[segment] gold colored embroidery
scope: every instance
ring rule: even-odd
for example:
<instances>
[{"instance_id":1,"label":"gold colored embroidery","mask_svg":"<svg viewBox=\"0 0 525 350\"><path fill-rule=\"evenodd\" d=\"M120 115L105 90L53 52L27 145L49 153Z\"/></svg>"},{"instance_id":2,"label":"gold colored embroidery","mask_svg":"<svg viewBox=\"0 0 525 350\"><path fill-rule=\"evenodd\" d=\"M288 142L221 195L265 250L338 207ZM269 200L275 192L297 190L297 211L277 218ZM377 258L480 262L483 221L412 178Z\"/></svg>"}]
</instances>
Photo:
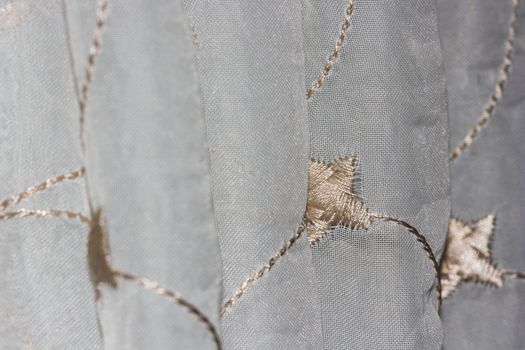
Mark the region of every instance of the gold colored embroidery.
<instances>
[{"instance_id":1,"label":"gold colored embroidery","mask_svg":"<svg viewBox=\"0 0 525 350\"><path fill-rule=\"evenodd\" d=\"M356 193L357 157L349 156L330 163L311 161L309 171L307 205L304 220L306 224L308 235L308 240L311 245L315 245L319 240L329 233L334 227L339 225L354 229L367 229L373 220L390 221L403 227L416 238L422 246L436 271L436 287L439 305L441 305L441 284L439 276L439 265L431 247L424 236L414 227L401 219L378 213L371 213Z\"/></svg>"},{"instance_id":2,"label":"gold colored embroidery","mask_svg":"<svg viewBox=\"0 0 525 350\"><path fill-rule=\"evenodd\" d=\"M220 310L220 316L223 317L233 306L236 302L258 279L262 278L301 236L306 228L309 243L313 245L326 235L336 226L340 225L355 229L367 229L373 220L390 221L402 226L410 233L415 236L416 240L423 246L436 271L436 288L438 296L439 306L441 306L441 285L439 275L439 265L430 245L425 238L415 227L400 219L382 214L370 213L356 193L357 157L349 156L330 163L311 161L309 171L307 204L304 217L298 230L290 240L260 269L245 280L237 291L231 295Z\"/></svg>"},{"instance_id":3,"label":"gold colored embroidery","mask_svg":"<svg viewBox=\"0 0 525 350\"><path fill-rule=\"evenodd\" d=\"M255 273L249 277L242 283L240 288L228 298L228 300L224 303L219 312L221 319L225 315L228 310L232 308L236 301L259 279L263 277L266 273L270 271L275 264L277 260L283 256L295 243L299 239L303 233L305 229L304 223L301 223L300 227L290 239L280 248L274 256L270 258L268 262L260 269Z\"/></svg>"},{"instance_id":4,"label":"gold colored embroidery","mask_svg":"<svg viewBox=\"0 0 525 350\"><path fill-rule=\"evenodd\" d=\"M443 298L442 293L442 281L440 275L440 269L438 261L435 256L431 247L424 235L421 234L416 228L404 221L400 219L382 214L370 214L371 219L378 219L384 221L389 221L397 224L403 227L410 233L415 236L416 240L422 245L427 255L431 261L436 272L436 288L438 299L438 308L440 308L442 303Z\"/></svg>"},{"instance_id":5,"label":"gold colored embroidery","mask_svg":"<svg viewBox=\"0 0 525 350\"><path fill-rule=\"evenodd\" d=\"M356 194L355 183L357 168L357 157L349 156L330 163L311 161L309 169L307 206L304 218L307 226L308 240L310 244L314 244L336 226L341 225L354 229L367 229L371 222L370 214L360 198Z\"/></svg>"},{"instance_id":6,"label":"gold colored embroidery","mask_svg":"<svg viewBox=\"0 0 525 350\"><path fill-rule=\"evenodd\" d=\"M331 52L327 60L324 65L323 69L319 75L316 82L309 88L307 90L307 99L310 99L313 95L316 92L320 89L324 82L326 78L335 64L337 58L343 46L350 24L356 0L349 0L348 4L346 9L344 18L336 44L334 48Z\"/></svg>"},{"instance_id":7,"label":"gold colored embroidery","mask_svg":"<svg viewBox=\"0 0 525 350\"><path fill-rule=\"evenodd\" d=\"M101 283L105 283L114 288L118 287L115 278L114 273L108 261L109 253L109 248L106 236L102 222L102 218L100 209L97 209L92 215L89 225L90 225L87 248L87 258L90 271L90 275L95 288L96 300L98 300L101 296L99 288Z\"/></svg>"},{"instance_id":8,"label":"gold colored embroidery","mask_svg":"<svg viewBox=\"0 0 525 350\"><path fill-rule=\"evenodd\" d=\"M102 46L102 34L107 17L109 4L109 0L100 0L100 1L97 13L96 26L93 33L91 45L85 68L84 81L81 88L79 99L79 103L80 115L79 119L80 135L80 142L83 149L84 149L84 130L85 110L88 97L89 89L92 79L96 58L98 55Z\"/></svg>"},{"instance_id":9,"label":"gold colored embroidery","mask_svg":"<svg viewBox=\"0 0 525 350\"><path fill-rule=\"evenodd\" d=\"M106 233L103 224L102 212L99 208L92 213L89 223L90 230L88 240L88 260L91 278L95 287L96 301L102 296L99 287L102 283L106 283L113 288L117 288L117 277L134 282L146 289L153 290L156 294L166 297L177 304L185 308L207 327L207 329L211 334L218 350L222 350L222 345L217 330L213 324L196 306L185 299L178 293L172 291L162 286L157 282L143 276L135 276L130 273L113 268L110 262L110 251Z\"/></svg>"},{"instance_id":10,"label":"gold colored embroidery","mask_svg":"<svg viewBox=\"0 0 525 350\"><path fill-rule=\"evenodd\" d=\"M503 285L505 276L518 279L524 279L525 277L521 272L509 271L499 267L492 263L490 244L493 235L495 218L495 214L489 214L476 221L471 225L454 218L449 219L449 225L446 248L441 261L441 276L443 288L443 298L445 298L455 291L460 283L468 281L483 282L499 287Z\"/></svg>"},{"instance_id":11,"label":"gold colored embroidery","mask_svg":"<svg viewBox=\"0 0 525 350\"><path fill-rule=\"evenodd\" d=\"M9 206L17 204L34 194L45 190L52 186L63 182L69 180L73 180L80 177L84 176L84 167L68 174L57 176L49 179L39 184L30 187L16 196L10 197L0 202L0 211L2 211L9 207Z\"/></svg>"},{"instance_id":12,"label":"gold colored embroidery","mask_svg":"<svg viewBox=\"0 0 525 350\"><path fill-rule=\"evenodd\" d=\"M114 275L122 278L126 280L134 282L146 289L154 291L158 295L166 297L173 302L185 308L206 326L207 330L211 333L217 349L222 350L222 344L218 333L215 327L208 317L203 314L197 307L185 299L179 294L161 286L158 282L149 279L149 278L141 276L135 276L129 273L117 270L113 270Z\"/></svg>"},{"instance_id":13,"label":"gold colored embroidery","mask_svg":"<svg viewBox=\"0 0 525 350\"><path fill-rule=\"evenodd\" d=\"M34 210L20 209L20 210L8 212L3 212L0 216L0 221L18 218L33 217L62 217L79 220L84 223L88 223L89 219L82 214L77 212L62 210L53 209L45 210Z\"/></svg>"},{"instance_id":14,"label":"gold colored embroidery","mask_svg":"<svg viewBox=\"0 0 525 350\"><path fill-rule=\"evenodd\" d=\"M507 82L509 78L509 74L512 63L512 58L514 47L514 41L518 15L519 4L519 0L512 0L512 11L510 23L505 44L506 49L501 67L499 73L499 77L493 90L491 95L485 105L482 113L472 131L466 135L462 143L454 149L449 158L451 162L462 154L462 153L474 140L482 129L486 125L493 115L494 109L501 98Z\"/></svg>"}]
</instances>

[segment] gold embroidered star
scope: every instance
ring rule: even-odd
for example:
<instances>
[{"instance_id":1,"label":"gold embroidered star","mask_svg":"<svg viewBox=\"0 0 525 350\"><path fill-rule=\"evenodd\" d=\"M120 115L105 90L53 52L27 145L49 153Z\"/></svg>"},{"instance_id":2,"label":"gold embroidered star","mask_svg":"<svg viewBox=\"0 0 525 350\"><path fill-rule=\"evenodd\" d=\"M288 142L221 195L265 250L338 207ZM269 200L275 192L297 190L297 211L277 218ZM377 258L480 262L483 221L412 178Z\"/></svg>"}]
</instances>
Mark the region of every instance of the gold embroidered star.
<instances>
[{"instance_id":1,"label":"gold embroidered star","mask_svg":"<svg viewBox=\"0 0 525 350\"><path fill-rule=\"evenodd\" d=\"M489 283L496 286L501 287L503 283L503 279L506 271L498 267L492 263L490 248L490 243L494 228L495 214L489 214L469 225L454 218L450 218L447 240L447 245L442 259L441 266L442 298L445 298L453 292L462 281L473 281Z\"/></svg>"},{"instance_id":2,"label":"gold embroidered star","mask_svg":"<svg viewBox=\"0 0 525 350\"><path fill-rule=\"evenodd\" d=\"M305 214L305 219L307 227L307 233L310 244L314 244L336 226L340 225L354 229L365 229L371 224L371 218L368 210L356 193L355 185L357 166L357 160L355 156L349 156L330 163L311 161L309 169L307 206Z\"/></svg>"}]
</instances>

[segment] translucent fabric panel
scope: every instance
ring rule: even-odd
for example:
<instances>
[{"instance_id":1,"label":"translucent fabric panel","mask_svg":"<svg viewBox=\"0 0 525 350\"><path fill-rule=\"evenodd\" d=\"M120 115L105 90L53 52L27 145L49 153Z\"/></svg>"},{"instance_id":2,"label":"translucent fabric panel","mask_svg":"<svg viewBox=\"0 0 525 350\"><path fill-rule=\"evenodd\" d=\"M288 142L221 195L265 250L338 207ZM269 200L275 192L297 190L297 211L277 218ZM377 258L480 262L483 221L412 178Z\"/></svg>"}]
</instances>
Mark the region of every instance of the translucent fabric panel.
<instances>
[{"instance_id":1,"label":"translucent fabric panel","mask_svg":"<svg viewBox=\"0 0 525 350\"><path fill-rule=\"evenodd\" d=\"M65 210L75 212L86 212L85 179L79 178L55 186L6 207L4 200L18 195L28 188L60 175L64 175L81 168L82 159L78 138L78 107L69 59L65 20L61 3L54 1L0 1L0 200L2 204L0 230L0 349L69 349L73 348L102 349L102 341L98 326L93 290L89 277L86 256L87 226L78 220L51 216L39 218L34 216L6 219L6 215L23 210Z\"/></svg>"},{"instance_id":2,"label":"translucent fabric panel","mask_svg":"<svg viewBox=\"0 0 525 350\"><path fill-rule=\"evenodd\" d=\"M86 171L93 208L101 208L106 224L111 252L111 263L116 269L148 278L181 295L193 304L219 329L218 314L221 297L221 264L212 208L209 157L190 27L179 1L156 2L155 7L144 1L110 1L101 36L101 48L92 69L93 73L86 105L85 123ZM131 281L120 280L117 289L103 286L98 308L106 349L170 348L193 349L216 347L205 325L185 309L166 298ZM95 29L96 7L78 3L67 3L71 37L84 39L72 41L74 65L80 92L84 84L84 66L92 42L91 34Z\"/></svg>"},{"instance_id":3,"label":"translucent fabric panel","mask_svg":"<svg viewBox=\"0 0 525 350\"><path fill-rule=\"evenodd\" d=\"M450 127L450 149L457 147L478 121L487 102L501 76L499 71L508 48L507 39L513 11L517 18L511 66L504 91L494 110L490 120L469 147L450 164L451 176L452 216L468 223L490 213L495 214L496 218L491 247L493 262L503 269L525 271L525 236L523 228L525 224L524 208L525 204L524 165L525 149L523 138L525 127L525 21L525 9L522 1L519 8L513 9L513 1L471 1L467 3L438 0L439 23L447 81ZM525 294L525 282L506 277L502 288L494 288L485 284L464 283L446 299L443 308L443 318L445 333L444 350L467 349L509 349L516 350L525 348L523 333L525 326L525 309L522 305Z\"/></svg>"},{"instance_id":4,"label":"translucent fabric panel","mask_svg":"<svg viewBox=\"0 0 525 350\"><path fill-rule=\"evenodd\" d=\"M223 268L224 302L237 291L245 281L265 264L297 230L304 211L307 190L308 136L304 79L304 59L302 48L301 6L299 1L284 2L220 1L198 1L187 3L197 49L203 101L207 125L212 165L213 193ZM320 349L321 329L318 315L317 292L310 250L303 236L266 275L252 285L223 317L222 324L224 344L227 349Z\"/></svg>"},{"instance_id":5,"label":"translucent fabric panel","mask_svg":"<svg viewBox=\"0 0 525 350\"><path fill-rule=\"evenodd\" d=\"M359 194L371 212L387 214L406 221L417 228L427 239L438 257L445 239L449 212L447 121L445 98L445 79L442 67L435 6L433 1L390 2L386 1L357 1L343 47L322 86L308 101L311 157L317 160L329 161L352 154L359 159ZM391 223L376 222L365 232L354 232L341 229L316 246L313 251L318 281L325 349L439 349L442 341L442 327L437 311L435 288L436 271L422 247L406 230ZM339 37L348 1L327 2L303 1L303 11L306 63L306 82L309 87L316 81Z\"/></svg>"}]
</instances>

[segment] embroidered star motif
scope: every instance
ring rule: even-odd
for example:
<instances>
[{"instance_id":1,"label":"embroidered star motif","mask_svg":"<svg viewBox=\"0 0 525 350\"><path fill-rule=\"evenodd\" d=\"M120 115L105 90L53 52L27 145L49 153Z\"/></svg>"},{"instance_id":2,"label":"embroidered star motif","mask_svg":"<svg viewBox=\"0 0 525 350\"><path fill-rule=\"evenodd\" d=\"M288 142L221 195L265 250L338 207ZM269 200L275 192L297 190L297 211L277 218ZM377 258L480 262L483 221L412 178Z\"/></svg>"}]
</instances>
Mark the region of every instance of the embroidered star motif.
<instances>
[{"instance_id":1,"label":"embroidered star motif","mask_svg":"<svg viewBox=\"0 0 525 350\"><path fill-rule=\"evenodd\" d=\"M314 244L336 226L340 225L354 229L365 229L370 225L371 219L370 214L360 198L356 195L355 185L357 166L357 157L349 156L330 163L311 161L309 168L307 205L305 216L309 244Z\"/></svg>"},{"instance_id":2,"label":"embroidered star motif","mask_svg":"<svg viewBox=\"0 0 525 350\"><path fill-rule=\"evenodd\" d=\"M488 283L500 287L502 286L505 270L498 267L492 263L490 248L490 242L493 234L495 218L495 214L488 214L469 225L455 218L450 218L447 240L447 245L442 259L441 266L442 297L445 298L456 289L459 284L464 281L474 281Z\"/></svg>"}]
</instances>

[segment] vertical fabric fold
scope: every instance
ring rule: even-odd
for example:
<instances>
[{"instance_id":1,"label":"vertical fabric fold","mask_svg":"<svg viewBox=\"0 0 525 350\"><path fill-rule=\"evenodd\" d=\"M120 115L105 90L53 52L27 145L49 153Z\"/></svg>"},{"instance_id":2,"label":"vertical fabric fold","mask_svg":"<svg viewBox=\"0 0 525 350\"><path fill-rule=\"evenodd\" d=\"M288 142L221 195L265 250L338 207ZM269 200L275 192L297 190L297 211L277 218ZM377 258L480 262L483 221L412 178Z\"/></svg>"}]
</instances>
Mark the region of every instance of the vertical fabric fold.
<instances>
[{"instance_id":1,"label":"vertical fabric fold","mask_svg":"<svg viewBox=\"0 0 525 350\"><path fill-rule=\"evenodd\" d=\"M490 249L492 263L503 269L525 272L524 236L525 218L524 212L525 202L525 144L523 140L525 125L525 2L509 0L494 2L477 0L466 3L444 0L437 0L440 35L443 48L444 65L447 79L450 133L450 150L457 148L478 123L484 113L489 112L490 117L473 140L450 165L451 179L452 217L468 224L488 215L495 215L495 226L492 230ZM523 333L525 326L525 310L523 303L525 292L525 282L507 277L499 289L483 283L462 283L445 301L443 308L443 321L445 333L444 349L486 350L491 349L525 349ZM507 73L502 74L505 65L511 63ZM512 44L508 42L511 29L513 34ZM513 16L517 20L511 28Z\"/></svg>"},{"instance_id":2,"label":"vertical fabric fold","mask_svg":"<svg viewBox=\"0 0 525 350\"><path fill-rule=\"evenodd\" d=\"M328 162L349 155L357 156L359 167L359 195L371 212L386 214L406 221L424 235L438 258L445 240L449 210L448 141L445 83L437 27L436 10L433 1L387 2L389 1L355 1L353 14L343 47L320 89L309 98L308 109L311 143L311 158ZM435 292L436 272L429 258L419 243L405 228L386 222L374 222L366 232L338 228L313 248L313 258L317 273L325 349L441 349L442 328L437 309L437 297ZM348 1L339 1L332 3L303 0L303 21L306 62L306 85L315 83L340 35Z\"/></svg>"},{"instance_id":3,"label":"vertical fabric fold","mask_svg":"<svg viewBox=\"0 0 525 350\"><path fill-rule=\"evenodd\" d=\"M154 281L164 288L181 295L207 317L217 329L221 290L221 266L211 198L210 168L204 121L190 28L179 1L157 1L154 6L147 2L110 0L100 35L100 46L91 68L92 73L86 100L84 132L86 159L86 172L93 211L100 211L109 242L111 266L118 271L148 278L147 287L155 286ZM215 349L213 339L205 324L185 308L160 293L147 289L136 280L117 278L118 285L115 289L102 284L98 310L106 349L160 349L172 347L183 349ZM85 83L84 72L96 24L96 3L67 2L70 25L71 46L80 92Z\"/></svg>"},{"instance_id":4,"label":"vertical fabric fold","mask_svg":"<svg viewBox=\"0 0 525 350\"><path fill-rule=\"evenodd\" d=\"M9 213L20 213L24 210L57 210L86 213L84 178L75 175L69 180L58 180L56 185L47 184L37 191L26 191L31 187L79 170L82 166L82 159L78 138L78 109L67 47L67 29L60 1L36 1L0 1L0 204L0 325L0 348L5 349L102 349L103 345L98 326L96 310L86 260L87 225L79 220L47 215L43 217L32 216L9 218ZM20 202L9 200L17 197Z\"/></svg>"},{"instance_id":5,"label":"vertical fabric fold","mask_svg":"<svg viewBox=\"0 0 525 350\"><path fill-rule=\"evenodd\" d=\"M199 73L206 120L212 167L213 196L223 265L224 303L240 290L242 284L266 264L297 231L305 208L307 185L308 149L308 126L306 112L301 20L301 7L298 1L285 2L217 1L188 1L186 5L192 24L194 41L198 54ZM225 349L317 349L322 348L315 279L310 250L303 236L275 262L271 269L253 283L224 313L222 324Z\"/></svg>"}]
</instances>

